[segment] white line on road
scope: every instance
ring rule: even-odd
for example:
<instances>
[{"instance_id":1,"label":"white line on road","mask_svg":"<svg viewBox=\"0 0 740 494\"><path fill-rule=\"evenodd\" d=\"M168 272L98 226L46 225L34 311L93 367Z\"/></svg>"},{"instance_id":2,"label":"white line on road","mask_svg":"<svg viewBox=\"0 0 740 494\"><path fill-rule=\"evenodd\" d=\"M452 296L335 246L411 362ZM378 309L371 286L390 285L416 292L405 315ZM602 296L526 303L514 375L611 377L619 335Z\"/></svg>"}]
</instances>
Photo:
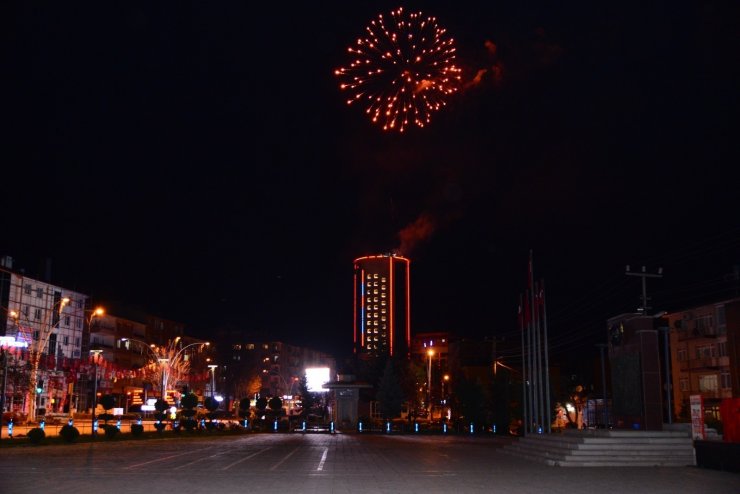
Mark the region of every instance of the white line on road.
<instances>
[{"instance_id":1,"label":"white line on road","mask_svg":"<svg viewBox=\"0 0 740 494\"><path fill-rule=\"evenodd\" d=\"M191 454L200 451L211 449L210 447L208 448L202 448L185 452L180 454L168 456L145 462L132 465L124 468L128 469L135 468L141 466L166 460L182 456L187 454Z\"/></svg>"},{"instance_id":2,"label":"white line on road","mask_svg":"<svg viewBox=\"0 0 740 494\"><path fill-rule=\"evenodd\" d=\"M299 449L300 449L300 446L299 446L289 453L281 460L270 468L270 471L274 471L276 469L291 456Z\"/></svg>"},{"instance_id":3,"label":"white line on road","mask_svg":"<svg viewBox=\"0 0 740 494\"><path fill-rule=\"evenodd\" d=\"M221 451L213 455L202 457L188 463L182 464L174 468L174 470L181 469L199 462L209 459L217 457L225 453L225 452Z\"/></svg>"},{"instance_id":4,"label":"white line on road","mask_svg":"<svg viewBox=\"0 0 740 494\"><path fill-rule=\"evenodd\" d=\"M317 468L317 471L322 471L327 456L328 450L328 448L324 448L324 453L323 451L322 457L319 464Z\"/></svg>"},{"instance_id":5,"label":"white line on road","mask_svg":"<svg viewBox=\"0 0 740 494\"><path fill-rule=\"evenodd\" d=\"M272 448L268 447L263 449L245 457L238 460L222 468L222 470L226 470L237 464L241 462L249 459L270 449Z\"/></svg>"}]
</instances>

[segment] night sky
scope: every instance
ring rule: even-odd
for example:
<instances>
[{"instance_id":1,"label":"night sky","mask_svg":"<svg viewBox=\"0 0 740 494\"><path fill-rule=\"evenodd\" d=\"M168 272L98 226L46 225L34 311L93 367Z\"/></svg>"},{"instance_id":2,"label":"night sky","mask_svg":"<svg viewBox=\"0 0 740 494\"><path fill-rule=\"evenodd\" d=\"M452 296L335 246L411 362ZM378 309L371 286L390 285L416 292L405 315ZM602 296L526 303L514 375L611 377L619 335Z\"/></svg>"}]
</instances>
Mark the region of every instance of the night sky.
<instances>
[{"instance_id":1,"label":"night sky","mask_svg":"<svg viewBox=\"0 0 740 494\"><path fill-rule=\"evenodd\" d=\"M594 343L605 341L606 318L639 307L640 279L624 275L626 264L664 270L664 278L647 281L654 311L675 309L734 295L733 265L740 264L740 179L738 171L738 7L736 2L479 2L303 2L299 4L224 1L216 2L14 2L2 11L2 174L0 254L13 256L29 275L42 275L46 258L52 259L52 282L91 294L97 302L122 301L188 324L190 333L207 337L212 328L227 324L342 355L352 351L352 259L399 249L412 260L412 332L451 331L463 336L518 339L516 313L520 293L526 288L528 254L533 250L535 277L546 279L552 362L573 365L575 356L598 355ZM348 106L333 71L349 62L347 51L371 20L400 6L434 16L454 39L466 89L452 95L426 128L391 134L372 124L359 106ZM476 85L472 77L486 69Z\"/></svg>"}]
</instances>

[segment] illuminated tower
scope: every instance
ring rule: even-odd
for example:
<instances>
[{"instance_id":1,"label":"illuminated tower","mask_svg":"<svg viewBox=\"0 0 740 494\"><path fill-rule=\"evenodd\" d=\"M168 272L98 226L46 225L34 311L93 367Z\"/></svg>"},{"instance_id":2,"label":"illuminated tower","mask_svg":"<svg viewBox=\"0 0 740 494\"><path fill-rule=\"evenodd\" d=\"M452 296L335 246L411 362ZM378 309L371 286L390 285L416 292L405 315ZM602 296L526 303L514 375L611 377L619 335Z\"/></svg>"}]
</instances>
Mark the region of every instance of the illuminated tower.
<instances>
[{"instance_id":1,"label":"illuminated tower","mask_svg":"<svg viewBox=\"0 0 740 494\"><path fill-rule=\"evenodd\" d=\"M358 257L354 262L354 353L364 357L374 357L386 355L408 357L410 348L410 260L401 256L389 254Z\"/></svg>"}]
</instances>

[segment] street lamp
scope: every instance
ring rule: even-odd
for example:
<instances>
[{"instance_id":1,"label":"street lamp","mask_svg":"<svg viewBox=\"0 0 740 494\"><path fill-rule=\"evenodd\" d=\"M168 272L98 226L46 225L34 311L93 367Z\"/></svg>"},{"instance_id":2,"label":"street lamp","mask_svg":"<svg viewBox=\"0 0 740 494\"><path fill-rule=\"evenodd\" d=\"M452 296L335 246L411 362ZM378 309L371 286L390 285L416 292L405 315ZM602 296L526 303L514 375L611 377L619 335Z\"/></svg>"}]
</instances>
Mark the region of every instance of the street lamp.
<instances>
[{"instance_id":1,"label":"street lamp","mask_svg":"<svg viewBox=\"0 0 740 494\"><path fill-rule=\"evenodd\" d=\"M217 366L217 365L213 364L209 364L208 367L211 371L212 376L211 383L211 397L215 397L215 370Z\"/></svg>"},{"instance_id":2,"label":"street lamp","mask_svg":"<svg viewBox=\"0 0 740 494\"><path fill-rule=\"evenodd\" d=\"M176 347L182 337L178 337L169 342L167 346L160 347L153 344L148 345L143 341L131 338L121 338L121 341L129 341L138 343L147 348L154 358L153 360L159 364L161 375L161 398L166 404L166 392L168 380L173 369L178 376L187 372L187 363L182 362L188 348L196 346L201 347L210 345L210 342L199 342L188 344L181 348Z\"/></svg>"},{"instance_id":3,"label":"street lamp","mask_svg":"<svg viewBox=\"0 0 740 494\"><path fill-rule=\"evenodd\" d=\"M427 395L428 413L428 417L431 421L432 406L431 405L431 376L432 358L435 352L432 348L427 350L428 359L427 380Z\"/></svg>"},{"instance_id":4,"label":"street lamp","mask_svg":"<svg viewBox=\"0 0 740 494\"><path fill-rule=\"evenodd\" d=\"M98 349L90 350L90 354L93 355L94 378L93 395L93 403L91 421L92 432L92 436L95 437L97 430L97 418L96 414L97 404L97 386L98 378L97 365L98 359L103 350Z\"/></svg>"}]
</instances>

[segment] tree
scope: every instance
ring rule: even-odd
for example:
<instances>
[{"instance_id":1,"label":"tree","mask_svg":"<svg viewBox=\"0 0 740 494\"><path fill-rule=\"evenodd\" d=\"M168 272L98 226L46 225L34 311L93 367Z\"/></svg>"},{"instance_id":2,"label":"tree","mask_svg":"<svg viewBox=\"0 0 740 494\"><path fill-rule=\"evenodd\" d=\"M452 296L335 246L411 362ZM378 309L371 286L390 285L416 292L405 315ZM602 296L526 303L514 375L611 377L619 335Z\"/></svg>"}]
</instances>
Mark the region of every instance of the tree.
<instances>
[{"instance_id":1,"label":"tree","mask_svg":"<svg viewBox=\"0 0 740 494\"><path fill-rule=\"evenodd\" d=\"M283 404L282 399L277 396L273 397L269 400L268 405L270 409L277 417L278 414L279 416L282 411L282 406Z\"/></svg>"},{"instance_id":2,"label":"tree","mask_svg":"<svg viewBox=\"0 0 740 494\"><path fill-rule=\"evenodd\" d=\"M316 404L318 402L316 394L309 392L307 383L307 379L305 375L299 380L299 393L301 397L301 402L302 406L301 415L305 417Z\"/></svg>"},{"instance_id":3,"label":"tree","mask_svg":"<svg viewBox=\"0 0 740 494\"><path fill-rule=\"evenodd\" d=\"M399 380L392 361L388 359L385 364L385 368L379 382L377 395L376 396L380 404L381 413L384 419L389 419L394 418L400 415L403 402L404 396Z\"/></svg>"},{"instance_id":4,"label":"tree","mask_svg":"<svg viewBox=\"0 0 740 494\"><path fill-rule=\"evenodd\" d=\"M111 409L115 407L116 401L115 395L107 394L100 397L99 403L106 412L98 417L103 419L106 425L109 420L113 419L113 415L107 412Z\"/></svg>"},{"instance_id":5,"label":"tree","mask_svg":"<svg viewBox=\"0 0 740 494\"><path fill-rule=\"evenodd\" d=\"M194 430L197 425L197 421L193 418L197 414L196 408L198 404L198 397L193 393L187 393L181 398L180 403L183 408L180 416L184 417L183 424L186 430L190 431Z\"/></svg>"}]
</instances>

